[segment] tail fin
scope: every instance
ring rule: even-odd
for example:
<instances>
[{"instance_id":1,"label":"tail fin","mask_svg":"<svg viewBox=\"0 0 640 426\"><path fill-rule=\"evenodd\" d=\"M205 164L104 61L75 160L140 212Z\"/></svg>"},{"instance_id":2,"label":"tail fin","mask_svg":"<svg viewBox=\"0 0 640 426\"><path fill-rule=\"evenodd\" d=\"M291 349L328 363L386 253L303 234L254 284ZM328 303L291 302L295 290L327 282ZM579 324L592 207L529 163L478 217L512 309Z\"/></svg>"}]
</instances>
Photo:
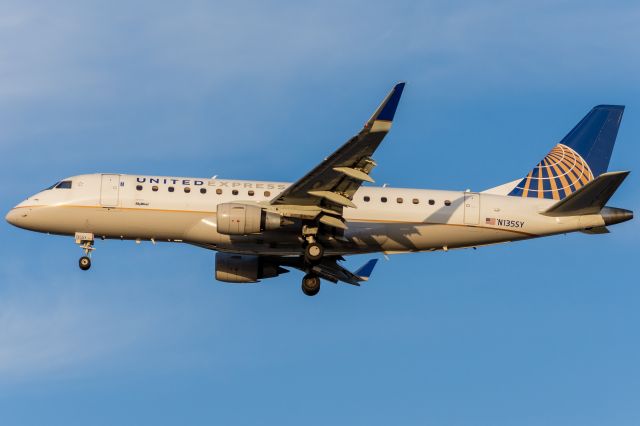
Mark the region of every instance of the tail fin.
<instances>
[{"instance_id":1,"label":"tail fin","mask_svg":"<svg viewBox=\"0 0 640 426\"><path fill-rule=\"evenodd\" d=\"M526 177L519 182L509 195L514 196L552 199L561 200L585 185L596 177L607 171L611 155L625 106L609 105L600 105L593 108L549 153Z\"/></svg>"}]
</instances>

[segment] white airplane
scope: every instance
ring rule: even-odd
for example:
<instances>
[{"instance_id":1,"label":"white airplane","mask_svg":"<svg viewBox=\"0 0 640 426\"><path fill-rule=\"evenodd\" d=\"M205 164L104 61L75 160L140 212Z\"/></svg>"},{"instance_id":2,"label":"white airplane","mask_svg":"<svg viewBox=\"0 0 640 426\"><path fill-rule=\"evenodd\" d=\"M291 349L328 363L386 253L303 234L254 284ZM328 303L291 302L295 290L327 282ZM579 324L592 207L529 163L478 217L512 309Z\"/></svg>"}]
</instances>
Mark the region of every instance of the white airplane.
<instances>
[{"instance_id":1,"label":"white airplane","mask_svg":"<svg viewBox=\"0 0 640 426\"><path fill-rule=\"evenodd\" d=\"M633 215L632 211L604 206L630 172L607 172L624 107L611 105L595 106L524 178L481 192L375 187L362 184L374 182L370 175L375 165L372 155L390 129L404 86L400 83L393 88L360 132L295 183L133 175L97 173L66 178L21 202L7 214L6 220L17 227L45 233L73 236L84 252L79 262L80 269L89 270L95 238L186 243L216 251L216 280L234 283L251 283L287 272L286 267L303 270L302 291L308 296L316 295L320 288L320 279L357 285L369 278L377 260L372 259L354 273L339 265L345 255L382 252L386 254L476 247L577 231L594 234L608 232L606 226L629 220Z\"/></svg>"}]
</instances>

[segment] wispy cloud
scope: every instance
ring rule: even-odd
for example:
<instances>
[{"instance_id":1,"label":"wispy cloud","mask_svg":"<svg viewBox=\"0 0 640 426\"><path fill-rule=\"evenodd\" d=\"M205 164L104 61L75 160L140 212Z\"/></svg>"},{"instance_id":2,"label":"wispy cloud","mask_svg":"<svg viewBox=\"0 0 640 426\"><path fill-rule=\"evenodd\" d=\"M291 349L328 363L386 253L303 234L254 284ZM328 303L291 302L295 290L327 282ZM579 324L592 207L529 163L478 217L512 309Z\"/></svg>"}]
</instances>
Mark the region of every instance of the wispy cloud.
<instances>
[{"instance_id":1,"label":"wispy cloud","mask_svg":"<svg viewBox=\"0 0 640 426\"><path fill-rule=\"evenodd\" d=\"M52 375L65 376L96 363L107 363L111 357L147 339L139 337L152 335L149 320L143 315L136 315L129 305L123 313L112 301L97 301L78 292L78 283L70 280L63 285L56 278L48 282L32 283L17 281L13 287L10 281L3 280L2 296L0 300L0 383ZM128 321L120 321L123 315Z\"/></svg>"},{"instance_id":2,"label":"wispy cloud","mask_svg":"<svg viewBox=\"0 0 640 426\"><path fill-rule=\"evenodd\" d=\"M632 2L619 4L615 8L598 2L586 2L577 8L570 2L538 2L502 1L491 5L442 2L399 3L376 2L365 8L357 2L325 2L314 4L272 4L250 1L224 5L195 1L162 3L144 2L124 2L109 8L71 0L63 5L14 1L4 6L0 25L0 37L7 41L0 49L3 66L0 76L0 95L13 99L40 99L49 97L117 99L127 94L142 98L164 96L191 97L227 89L231 81L237 84L260 77L265 87L294 80L303 81L331 74L334 78L360 69L362 77L371 78L381 69L396 69L417 79L421 75L437 80L433 87L442 87L443 80L465 85L479 81L507 83L537 76L552 81L585 78L584 68L589 67L637 81L638 48L635 42L640 36L640 29L634 24L640 17L640 6ZM625 56L627 69L612 70L609 64Z\"/></svg>"},{"instance_id":3,"label":"wispy cloud","mask_svg":"<svg viewBox=\"0 0 640 426\"><path fill-rule=\"evenodd\" d=\"M123 154L159 161L168 157L193 162L193 152L181 148L186 139L192 149L209 149L215 140L217 155L233 155L232 142L265 150L260 141L292 124L300 92L319 110L328 111L330 101L338 102L372 92L371 106L392 81L406 79L413 83L411 95L439 102L488 96L494 91L579 90L606 82L608 88L638 87L640 73L639 28L640 6L633 2L617 4L615 8L598 2L538 2L502 1L491 5L450 2L372 2L364 6L358 2L265 3L251 0L220 5L202 1L93 3L74 0L62 3L5 1L0 29L0 122L0 152L7 158L28 156L38 170L55 167L47 159L58 152L66 152L59 170L48 170L47 175L88 172L94 168L69 170L69 164L85 164L88 150L94 161L123 162ZM330 91L332 98L314 99L320 90Z\"/></svg>"}]
</instances>

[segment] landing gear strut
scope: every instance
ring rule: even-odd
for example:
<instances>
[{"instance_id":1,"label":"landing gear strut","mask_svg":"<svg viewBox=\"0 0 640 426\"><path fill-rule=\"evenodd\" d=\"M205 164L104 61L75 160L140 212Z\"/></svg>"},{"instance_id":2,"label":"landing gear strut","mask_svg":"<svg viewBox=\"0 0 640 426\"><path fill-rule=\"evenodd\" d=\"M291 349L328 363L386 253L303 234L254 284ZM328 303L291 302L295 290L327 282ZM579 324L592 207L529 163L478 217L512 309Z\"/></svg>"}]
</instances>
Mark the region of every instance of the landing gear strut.
<instances>
[{"instance_id":1,"label":"landing gear strut","mask_svg":"<svg viewBox=\"0 0 640 426\"><path fill-rule=\"evenodd\" d=\"M323 258L324 252L324 248L316 239L316 237L318 230L317 226L312 226L304 225L302 231L303 237L305 241L304 250L304 261L309 271L312 269L311 266L319 264ZM303 277L301 287L304 294L308 296L314 296L318 294L320 290L320 286L321 282L319 277L311 272L309 272Z\"/></svg>"},{"instance_id":2,"label":"landing gear strut","mask_svg":"<svg viewBox=\"0 0 640 426\"><path fill-rule=\"evenodd\" d=\"M306 274L303 279L301 288L304 294L308 296L313 296L317 295L320 290L320 279L318 276L311 274Z\"/></svg>"},{"instance_id":3,"label":"landing gear strut","mask_svg":"<svg viewBox=\"0 0 640 426\"><path fill-rule=\"evenodd\" d=\"M324 249L322 245L316 240L316 236L318 232L318 226L313 226L305 225L302 229L302 235L305 241L304 252L304 258L306 263L312 265L316 264L320 262L324 254Z\"/></svg>"},{"instance_id":4,"label":"landing gear strut","mask_svg":"<svg viewBox=\"0 0 640 426\"><path fill-rule=\"evenodd\" d=\"M94 239L94 235L91 233L75 233L75 240L76 244L80 245L84 252L84 256L79 259L79 266L81 270L85 271L91 268L91 263L91 258L90 260L91 253L95 248L93 247Z\"/></svg>"}]
</instances>

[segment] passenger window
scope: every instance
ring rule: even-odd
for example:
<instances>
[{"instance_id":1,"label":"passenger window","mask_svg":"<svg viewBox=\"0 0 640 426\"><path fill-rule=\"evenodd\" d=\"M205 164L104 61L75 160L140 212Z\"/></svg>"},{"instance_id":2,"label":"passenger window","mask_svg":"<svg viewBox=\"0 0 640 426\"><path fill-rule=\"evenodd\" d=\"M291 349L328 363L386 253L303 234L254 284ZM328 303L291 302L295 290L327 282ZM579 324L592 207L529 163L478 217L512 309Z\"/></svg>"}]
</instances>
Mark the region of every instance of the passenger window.
<instances>
[{"instance_id":1,"label":"passenger window","mask_svg":"<svg viewBox=\"0 0 640 426\"><path fill-rule=\"evenodd\" d=\"M419 205L419 199L415 198L412 200L412 203L417 205L418 203Z\"/></svg>"},{"instance_id":2,"label":"passenger window","mask_svg":"<svg viewBox=\"0 0 640 426\"><path fill-rule=\"evenodd\" d=\"M238 193L238 190L232 190L232 195L238 195L239 191Z\"/></svg>"},{"instance_id":3,"label":"passenger window","mask_svg":"<svg viewBox=\"0 0 640 426\"><path fill-rule=\"evenodd\" d=\"M396 201L397 201L398 204L402 204L403 202L403 198L399 197L398 197Z\"/></svg>"},{"instance_id":4,"label":"passenger window","mask_svg":"<svg viewBox=\"0 0 640 426\"><path fill-rule=\"evenodd\" d=\"M387 197L381 197L381 201L382 203L386 203L387 201Z\"/></svg>"},{"instance_id":5,"label":"passenger window","mask_svg":"<svg viewBox=\"0 0 640 426\"><path fill-rule=\"evenodd\" d=\"M435 203L436 202L432 199L431 198L428 202L429 205L434 205Z\"/></svg>"},{"instance_id":6,"label":"passenger window","mask_svg":"<svg viewBox=\"0 0 640 426\"><path fill-rule=\"evenodd\" d=\"M207 189L205 188L200 188L200 192L201 194L205 194L207 193Z\"/></svg>"},{"instance_id":7,"label":"passenger window","mask_svg":"<svg viewBox=\"0 0 640 426\"><path fill-rule=\"evenodd\" d=\"M63 181L56 185L57 190L58 189L71 189L72 185L72 181Z\"/></svg>"},{"instance_id":8,"label":"passenger window","mask_svg":"<svg viewBox=\"0 0 640 426\"><path fill-rule=\"evenodd\" d=\"M267 197L271 196L271 195L270 191L264 191L264 196Z\"/></svg>"},{"instance_id":9,"label":"passenger window","mask_svg":"<svg viewBox=\"0 0 640 426\"><path fill-rule=\"evenodd\" d=\"M158 190L158 186L154 186L156 185L152 186L152 191L157 192Z\"/></svg>"},{"instance_id":10,"label":"passenger window","mask_svg":"<svg viewBox=\"0 0 640 426\"><path fill-rule=\"evenodd\" d=\"M249 190L248 193L249 196L254 196L255 192L253 190Z\"/></svg>"},{"instance_id":11,"label":"passenger window","mask_svg":"<svg viewBox=\"0 0 640 426\"><path fill-rule=\"evenodd\" d=\"M168 192L174 192L175 189L173 188L175 187L169 186L168 188Z\"/></svg>"},{"instance_id":12,"label":"passenger window","mask_svg":"<svg viewBox=\"0 0 640 426\"><path fill-rule=\"evenodd\" d=\"M186 193L190 193L191 191L190 187L184 187L184 192Z\"/></svg>"},{"instance_id":13,"label":"passenger window","mask_svg":"<svg viewBox=\"0 0 640 426\"><path fill-rule=\"evenodd\" d=\"M363 198L364 202L368 202L370 201L370 197L368 196L364 196Z\"/></svg>"},{"instance_id":14,"label":"passenger window","mask_svg":"<svg viewBox=\"0 0 640 426\"><path fill-rule=\"evenodd\" d=\"M217 195L221 195L223 193L222 189L218 188L217 190L216 188L216 193Z\"/></svg>"},{"instance_id":15,"label":"passenger window","mask_svg":"<svg viewBox=\"0 0 640 426\"><path fill-rule=\"evenodd\" d=\"M445 206L449 206L451 205L451 201L449 200L445 200L444 203Z\"/></svg>"},{"instance_id":16,"label":"passenger window","mask_svg":"<svg viewBox=\"0 0 640 426\"><path fill-rule=\"evenodd\" d=\"M143 188L143 186L141 185L137 185L136 188L136 190L141 191Z\"/></svg>"}]
</instances>

